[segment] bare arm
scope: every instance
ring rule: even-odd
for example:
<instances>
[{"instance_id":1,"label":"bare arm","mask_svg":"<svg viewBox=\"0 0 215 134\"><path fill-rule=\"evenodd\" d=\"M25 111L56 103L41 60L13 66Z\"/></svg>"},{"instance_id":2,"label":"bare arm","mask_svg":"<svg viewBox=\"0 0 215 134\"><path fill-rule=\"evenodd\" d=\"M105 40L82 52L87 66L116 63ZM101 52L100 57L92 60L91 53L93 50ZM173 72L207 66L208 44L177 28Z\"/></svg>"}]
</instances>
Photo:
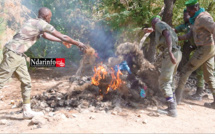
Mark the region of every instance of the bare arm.
<instances>
[{"instance_id":1,"label":"bare arm","mask_svg":"<svg viewBox=\"0 0 215 134\"><path fill-rule=\"evenodd\" d=\"M53 30L55 31L51 34L54 36L60 39L60 40L68 43L73 44L77 46L79 46L79 43L81 42L79 42L75 40L74 40L68 36L63 34L62 34L56 30Z\"/></svg>"},{"instance_id":2,"label":"bare arm","mask_svg":"<svg viewBox=\"0 0 215 134\"><path fill-rule=\"evenodd\" d=\"M66 42L70 44L73 44L79 47L81 48L79 49L83 49L85 51L87 47L82 43L75 40L74 40L68 36L63 34L62 34L56 30L54 30L51 34L57 38L59 38L62 42Z\"/></svg>"},{"instance_id":3,"label":"bare arm","mask_svg":"<svg viewBox=\"0 0 215 134\"><path fill-rule=\"evenodd\" d=\"M167 46L168 46L168 50L170 58L171 58L171 62L174 64L176 64L176 60L172 52L172 39L169 31L168 30L164 30L162 33L165 38Z\"/></svg>"},{"instance_id":4,"label":"bare arm","mask_svg":"<svg viewBox=\"0 0 215 134\"><path fill-rule=\"evenodd\" d=\"M42 36L44 38L51 41L60 42L68 48L70 48L72 44L70 44L66 42L62 42L61 39L58 38L48 33L44 32Z\"/></svg>"},{"instance_id":5,"label":"bare arm","mask_svg":"<svg viewBox=\"0 0 215 134\"><path fill-rule=\"evenodd\" d=\"M193 33L191 29L189 32L184 35L180 36L178 36L178 39L181 40L188 40L194 37L192 37L193 35Z\"/></svg>"},{"instance_id":6,"label":"bare arm","mask_svg":"<svg viewBox=\"0 0 215 134\"><path fill-rule=\"evenodd\" d=\"M48 40L57 42L61 42L61 39L58 38L48 33L44 32L42 36L44 38Z\"/></svg>"}]
</instances>

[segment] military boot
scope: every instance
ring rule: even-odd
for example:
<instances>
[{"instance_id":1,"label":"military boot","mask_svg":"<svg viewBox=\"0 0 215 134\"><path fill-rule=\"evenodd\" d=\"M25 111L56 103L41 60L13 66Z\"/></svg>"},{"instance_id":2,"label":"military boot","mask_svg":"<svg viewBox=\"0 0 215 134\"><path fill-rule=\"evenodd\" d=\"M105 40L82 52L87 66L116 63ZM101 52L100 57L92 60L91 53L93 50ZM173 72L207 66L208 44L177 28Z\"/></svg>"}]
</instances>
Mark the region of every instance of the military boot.
<instances>
[{"instance_id":1,"label":"military boot","mask_svg":"<svg viewBox=\"0 0 215 134\"><path fill-rule=\"evenodd\" d=\"M196 93L189 97L189 99L194 100L198 100L198 101L202 100L203 92L203 88L201 87L197 87L197 89Z\"/></svg>"},{"instance_id":2,"label":"military boot","mask_svg":"<svg viewBox=\"0 0 215 134\"><path fill-rule=\"evenodd\" d=\"M177 116L176 103L171 101L168 101L167 104L168 104L168 108L166 109L160 109L159 108L158 113L163 114L165 114L172 117L176 117Z\"/></svg>"},{"instance_id":3,"label":"military boot","mask_svg":"<svg viewBox=\"0 0 215 134\"><path fill-rule=\"evenodd\" d=\"M206 107L215 109L215 95L214 93L213 96L214 101L211 103L204 103L205 108Z\"/></svg>"}]
</instances>

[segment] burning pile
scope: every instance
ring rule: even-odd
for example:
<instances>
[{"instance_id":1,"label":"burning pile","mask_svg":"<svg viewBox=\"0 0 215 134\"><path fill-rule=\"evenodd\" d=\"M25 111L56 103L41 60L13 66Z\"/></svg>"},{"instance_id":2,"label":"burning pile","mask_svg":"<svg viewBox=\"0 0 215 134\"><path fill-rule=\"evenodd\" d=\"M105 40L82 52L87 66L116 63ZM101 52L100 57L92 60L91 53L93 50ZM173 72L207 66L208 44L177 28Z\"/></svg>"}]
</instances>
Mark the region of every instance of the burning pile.
<instances>
[{"instance_id":1,"label":"burning pile","mask_svg":"<svg viewBox=\"0 0 215 134\"><path fill-rule=\"evenodd\" d=\"M120 76L122 75L122 72L118 69L117 73L113 68L109 69L103 65L99 65L98 67L94 67L94 76L92 78L92 82L90 82L94 85L99 87L101 92L99 93L103 94L106 93L106 94L111 90L115 90L119 88L120 88L121 84L125 83L121 80Z\"/></svg>"},{"instance_id":2,"label":"burning pile","mask_svg":"<svg viewBox=\"0 0 215 134\"><path fill-rule=\"evenodd\" d=\"M158 89L158 72L155 68L151 63L144 59L143 51L139 48L138 44L132 43L127 42L127 43L120 44L117 48L116 53L117 57L116 58L112 57L108 59L108 63L106 64L101 64L96 67L94 67L94 74L91 78L91 84L97 86L98 86L100 94L103 95L107 94L112 90L116 90L124 93L122 94L128 96L130 95L128 94L133 94L130 96L136 96L133 98L139 98L140 92L145 86L149 89L145 92L147 92L148 96L154 96L156 92L157 93L161 93ZM127 67L130 67L129 70L124 70L123 69L118 67L124 62L126 62ZM94 54L91 54L95 56L95 51Z\"/></svg>"},{"instance_id":3,"label":"burning pile","mask_svg":"<svg viewBox=\"0 0 215 134\"><path fill-rule=\"evenodd\" d=\"M60 108L76 109L79 111L84 108L93 108L97 110L103 110L107 111L113 109L117 106L130 107L139 107L137 108L145 107L149 105L157 105L156 99L154 99L154 95L158 92L158 86L157 80L158 74L154 66L144 59L143 52L139 49L138 45L131 43L125 43L118 46L116 52L118 56L117 58L110 57L108 61L110 63L104 64L100 64L92 69L94 74L82 77L77 77L77 75L72 76L69 80L67 87L69 87L66 92L62 93L58 90L63 89L61 88L50 89L42 94L33 97L33 101L32 106L35 108L39 108L43 109L47 111L54 111ZM96 54L94 49L90 49L93 50L85 54L82 60L79 72L83 75L83 67L89 63L91 67L95 62ZM123 70L120 67L125 60L127 65L130 67L130 70ZM146 96L143 100L140 94L143 89L146 89L147 86ZM87 72L91 72L88 69ZM90 59L94 59L90 61Z\"/></svg>"},{"instance_id":4,"label":"burning pile","mask_svg":"<svg viewBox=\"0 0 215 134\"><path fill-rule=\"evenodd\" d=\"M127 61L129 67L130 67L132 73L133 74L128 77L128 81L138 80L141 87L145 86L143 85L147 85L147 86L150 90L147 91L154 92L155 94L155 92L160 94L161 93L159 89L158 88L158 78L159 74L158 69L157 71L154 65L153 65L148 61L144 58L143 52L136 43L131 43L127 42L122 44L121 44L117 47L116 54L117 56L118 54L118 59ZM133 88L135 88L134 86ZM152 96L154 96L153 94Z\"/></svg>"}]
</instances>

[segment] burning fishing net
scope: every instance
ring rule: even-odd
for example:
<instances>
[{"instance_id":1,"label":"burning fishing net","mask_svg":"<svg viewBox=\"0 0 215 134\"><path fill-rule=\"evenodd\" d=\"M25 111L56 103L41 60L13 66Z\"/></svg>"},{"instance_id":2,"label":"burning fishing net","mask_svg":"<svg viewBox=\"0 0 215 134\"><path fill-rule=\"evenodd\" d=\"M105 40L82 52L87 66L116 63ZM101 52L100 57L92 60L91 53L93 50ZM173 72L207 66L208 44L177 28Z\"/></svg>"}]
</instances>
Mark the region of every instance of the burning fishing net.
<instances>
[{"instance_id":1,"label":"burning fishing net","mask_svg":"<svg viewBox=\"0 0 215 134\"><path fill-rule=\"evenodd\" d=\"M118 69L116 73L113 68L108 69L107 66L103 65L99 65L98 67L94 67L94 74L92 78L91 79L92 82L91 83L96 86L100 87L101 89L100 88L101 94L107 93L106 94L111 90L114 90L119 89L124 82L122 81L120 77L122 74L123 73L119 70Z\"/></svg>"}]
</instances>

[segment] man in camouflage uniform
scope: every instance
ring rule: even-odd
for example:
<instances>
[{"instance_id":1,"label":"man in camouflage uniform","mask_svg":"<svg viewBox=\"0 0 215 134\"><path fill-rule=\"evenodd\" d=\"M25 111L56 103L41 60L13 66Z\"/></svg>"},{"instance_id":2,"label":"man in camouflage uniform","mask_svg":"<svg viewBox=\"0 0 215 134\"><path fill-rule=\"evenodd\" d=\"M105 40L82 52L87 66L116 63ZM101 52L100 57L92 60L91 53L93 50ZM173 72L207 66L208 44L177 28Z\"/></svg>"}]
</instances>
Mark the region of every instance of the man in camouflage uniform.
<instances>
[{"instance_id":1,"label":"man in camouflage uniform","mask_svg":"<svg viewBox=\"0 0 215 134\"><path fill-rule=\"evenodd\" d=\"M159 110L160 113L164 113L169 115L170 116L175 117L177 116L176 105L174 98L174 93L172 85L173 85L173 78L177 71L177 68L181 60L182 56L182 54L178 45L178 38L176 34L172 28L167 24L165 22L161 21L159 16L154 16L156 17L153 17L151 22L153 30L151 29L144 29L145 32L150 32L155 31L155 36L157 47L157 48L163 52L163 57L162 62L161 73L159 77L159 87L164 93L168 104L168 108L164 110Z\"/></svg>"},{"instance_id":2,"label":"man in camouflage uniform","mask_svg":"<svg viewBox=\"0 0 215 134\"><path fill-rule=\"evenodd\" d=\"M179 65L179 69L183 68L183 67L188 61L190 57L191 52L195 50L196 48L196 44L195 46L194 39L192 38L188 40L183 41L185 42L184 43L182 51L182 60L180 64ZM204 78L203 73L202 66L196 70L197 84L197 88L196 93L189 97L189 99L194 100L201 100L202 98L204 86ZM190 31L190 26L189 19L190 17L186 9L185 9L183 14L184 24L182 24L176 27L175 30L176 33L182 32L187 33Z\"/></svg>"},{"instance_id":3,"label":"man in camouflage uniform","mask_svg":"<svg viewBox=\"0 0 215 134\"><path fill-rule=\"evenodd\" d=\"M215 108L215 79L213 74L214 68L214 63L215 47L214 43L215 31L215 23L213 20L212 16L202 8L201 9L197 0L190 0L185 3L186 7L187 5L187 10L191 18L189 20L192 25L191 30L190 32L183 36L179 36L180 41L181 40L185 40L189 39L193 37L197 48L193 55L188 62L184 67L181 73L181 76L179 82L178 87L176 90L176 97L177 103L180 103L183 93L184 89L184 85L185 85L187 80L191 73L201 66L203 66L203 68L204 78L212 92L213 93L214 101L213 103L205 103L205 107Z\"/></svg>"},{"instance_id":4,"label":"man in camouflage uniform","mask_svg":"<svg viewBox=\"0 0 215 134\"><path fill-rule=\"evenodd\" d=\"M42 112L35 112L31 110L30 103L31 84L31 80L26 63L26 59L24 54L40 37L41 36L44 38L52 41L61 42L69 48L73 44L79 47L85 51L86 47L83 43L76 41L72 39L68 36L62 34L56 30L53 26L49 24L51 20L52 15L51 11L47 8L44 7L39 10L37 19L32 19L28 20L14 36L12 40L11 40L4 46L3 55L3 60L1 64L0 65L0 88L3 88L4 83L11 77L14 72L18 78L21 82L21 89L23 101L23 118L31 118L37 115L42 115Z\"/></svg>"}]
</instances>

